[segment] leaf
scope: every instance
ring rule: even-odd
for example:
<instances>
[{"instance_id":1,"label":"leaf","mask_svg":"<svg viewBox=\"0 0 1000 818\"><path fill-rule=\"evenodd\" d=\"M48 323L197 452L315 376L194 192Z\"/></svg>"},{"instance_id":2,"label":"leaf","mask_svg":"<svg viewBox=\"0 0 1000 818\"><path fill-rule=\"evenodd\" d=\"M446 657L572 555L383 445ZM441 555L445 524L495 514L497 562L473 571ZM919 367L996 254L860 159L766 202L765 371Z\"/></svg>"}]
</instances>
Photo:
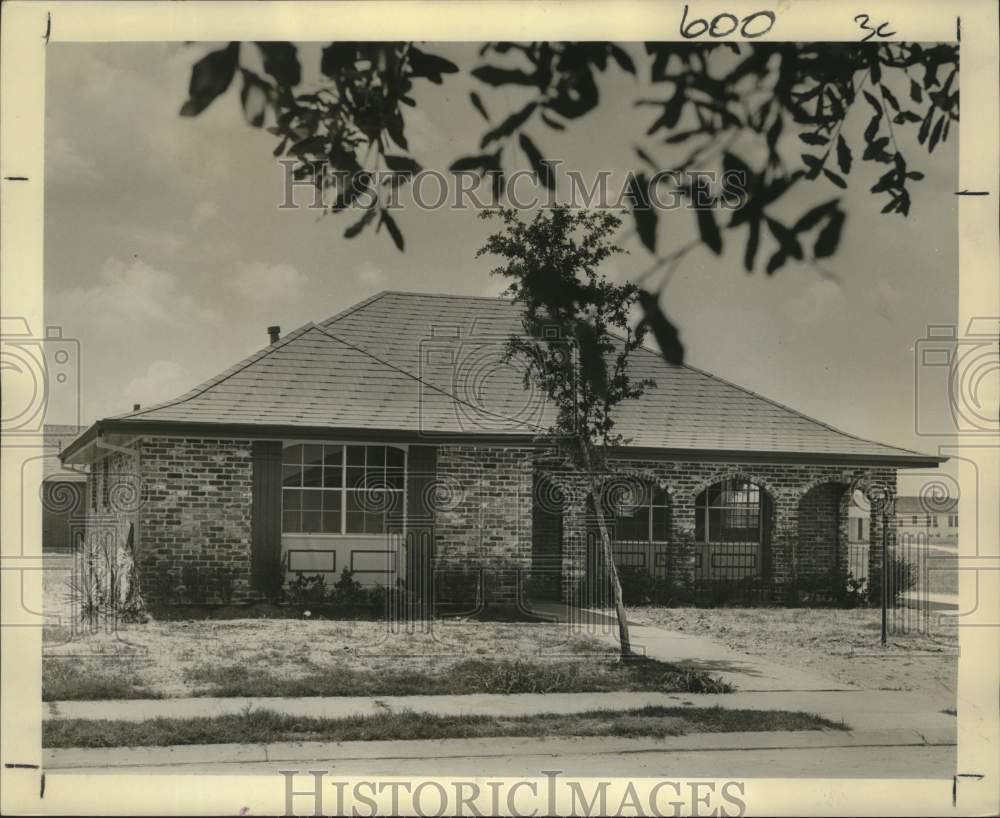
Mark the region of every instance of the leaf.
<instances>
[{"instance_id":1,"label":"leaf","mask_svg":"<svg viewBox=\"0 0 1000 818\"><path fill-rule=\"evenodd\" d=\"M799 139L805 143L811 145L819 146L826 145L829 141L828 137L818 133L808 133L799 133Z\"/></svg>"},{"instance_id":2,"label":"leaf","mask_svg":"<svg viewBox=\"0 0 1000 818\"><path fill-rule=\"evenodd\" d=\"M358 42L333 42L322 50L320 69L323 75L332 78L337 78L345 71L353 67L358 58Z\"/></svg>"},{"instance_id":3,"label":"leaf","mask_svg":"<svg viewBox=\"0 0 1000 818\"><path fill-rule=\"evenodd\" d=\"M864 133L864 138L866 142L870 142L875 139L878 132L881 120L881 115L874 115L870 121Z\"/></svg>"},{"instance_id":4,"label":"leaf","mask_svg":"<svg viewBox=\"0 0 1000 818\"><path fill-rule=\"evenodd\" d=\"M760 220L753 220L748 223L749 230L747 242L744 255L744 266L747 272L752 272L754 267L754 262L759 245L760 233Z\"/></svg>"},{"instance_id":5,"label":"leaf","mask_svg":"<svg viewBox=\"0 0 1000 818\"><path fill-rule=\"evenodd\" d=\"M836 251L839 244L845 219L844 211L836 210L830 217L827 223L818 235L814 248L814 255L816 259L832 256Z\"/></svg>"},{"instance_id":6,"label":"leaf","mask_svg":"<svg viewBox=\"0 0 1000 818\"><path fill-rule=\"evenodd\" d=\"M510 115L499 125L485 134L481 139L480 147L484 148L492 142L496 140L510 135L522 125L523 125L535 110L537 107L537 102L530 102L520 110Z\"/></svg>"},{"instance_id":7,"label":"leaf","mask_svg":"<svg viewBox=\"0 0 1000 818\"><path fill-rule=\"evenodd\" d=\"M636 75L636 68L634 63L630 56L618 44L610 43L609 48L611 55L621 69L633 75Z\"/></svg>"},{"instance_id":8,"label":"leaf","mask_svg":"<svg viewBox=\"0 0 1000 818\"><path fill-rule=\"evenodd\" d=\"M923 95L919 84L915 80L911 79L910 88L910 97L913 102L918 103L922 102Z\"/></svg>"},{"instance_id":9,"label":"leaf","mask_svg":"<svg viewBox=\"0 0 1000 818\"><path fill-rule=\"evenodd\" d=\"M387 167L391 170L399 172L412 174L419 173L422 169L418 162L409 157L397 155L387 155L383 156Z\"/></svg>"},{"instance_id":10,"label":"leaf","mask_svg":"<svg viewBox=\"0 0 1000 818\"><path fill-rule=\"evenodd\" d=\"M787 254L782 250L780 249L774 253L769 260L765 270L768 275L772 275L786 263L787 259Z\"/></svg>"},{"instance_id":11,"label":"leaf","mask_svg":"<svg viewBox=\"0 0 1000 818\"><path fill-rule=\"evenodd\" d=\"M644 314L643 320L653 333L664 359L670 364L678 366L683 365L685 350L680 340L678 329L666 316L660 305L657 297L645 290L640 288L638 292L639 302Z\"/></svg>"},{"instance_id":12,"label":"leaf","mask_svg":"<svg viewBox=\"0 0 1000 818\"><path fill-rule=\"evenodd\" d=\"M820 158L809 154L802 154L801 157L803 161L809 169L807 173L807 178L814 179L818 177L822 167L822 162Z\"/></svg>"},{"instance_id":13,"label":"leaf","mask_svg":"<svg viewBox=\"0 0 1000 818\"><path fill-rule=\"evenodd\" d=\"M345 238L350 239L355 237L361 233L364 228L373 220L377 212L375 208L369 208L359 220L347 228L343 234Z\"/></svg>"},{"instance_id":14,"label":"leaf","mask_svg":"<svg viewBox=\"0 0 1000 818\"><path fill-rule=\"evenodd\" d=\"M404 251L404 238L392 216L387 211L383 210L380 213L380 226L385 225L394 243L399 251Z\"/></svg>"},{"instance_id":15,"label":"leaf","mask_svg":"<svg viewBox=\"0 0 1000 818\"><path fill-rule=\"evenodd\" d=\"M880 90L886 102L896 111L900 111L900 106L898 101L888 88L884 85L880 85Z\"/></svg>"},{"instance_id":16,"label":"leaf","mask_svg":"<svg viewBox=\"0 0 1000 818\"><path fill-rule=\"evenodd\" d=\"M451 171L484 170L491 165L492 155L488 154L480 154L482 155L470 156L461 158L452 163L448 169Z\"/></svg>"},{"instance_id":17,"label":"leaf","mask_svg":"<svg viewBox=\"0 0 1000 818\"><path fill-rule=\"evenodd\" d=\"M880 103L876 97L866 90L862 92L865 98L872 106L875 110L877 114L881 115L883 111L882 107Z\"/></svg>"},{"instance_id":18,"label":"leaf","mask_svg":"<svg viewBox=\"0 0 1000 818\"><path fill-rule=\"evenodd\" d=\"M289 42L257 42L256 44L261 53L265 72L275 79L280 85L290 87L298 85L301 80L301 67L298 60L296 47Z\"/></svg>"},{"instance_id":19,"label":"leaf","mask_svg":"<svg viewBox=\"0 0 1000 818\"><path fill-rule=\"evenodd\" d=\"M426 53L411 44L407 56L411 71L411 76L417 78L425 78L436 84L442 84L442 74L448 74L457 73L458 67L448 60L436 55Z\"/></svg>"},{"instance_id":20,"label":"leaf","mask_svg":"<svg viewBox=\"0 0 1000 818\"><path fill-rule=\"evenodd\" d=\"M566 126L553 119L543 110L540 115L541 118L544 123L551 128L558 131L566 131Z\"/></svg>"},{"instance_id":21,"label":"leaf","mask_svg":"<svg viewBox=\"0 0 1000 818\"><path fill-rule=\"evenodd\" d=\"M932 152L938 143L946 117L942 116L936 123L931 133L927 151Z\"/></svg>"},{"instance_id":22,"label":"leaf","mask_svg":"<svg viewBox=\"0 0 1000 818\"><path fill-rule=\"evenodd\" d=\"M823 174L834 184L843 189L847 189L847 184L844 179L832 171L824 167L823 170Z\"/></svg>"},{"instance_id":23,"label":"leaf","mask_svg":"<svg viewBox=\"0 0 1000 818\"><path fill-rule=\"evenodd\" d=\"M837 146L837 158L838 166L844 174L850 173L852 161L852 154L850 149L842 135L838 135Z\"/></svg>"},{"instance_id":24,"label":"leaf","mask_svg":"<svg viewBox=\"0 0 1000 818\"><path fill-rule=\"evenodd\" d=\"M793 225L792 230L796 234L810 229L816 225L836 209L840 199L836 198L819 205L809 210Z\"/></svg>"},{"instance_id":25,"label":"leaf","mask_svg":"<svg viewBox=\"0 0 1000 818\"><path fill-rule=\"evenodd\" d=\"M550 190L555 190L555 181L554 174L550 165L543 158L541 153L532 141L528 135L522 132L519 137L519 143L522 149L525 153L534 171L545 186Z\"/></svg>"},{"instance_id":26,"label":"leaf","mask_svg":"<svg viewBox=\"0 0 1000 818\"><path fill-rule=\"evenodd\" d=\"M711 249L716 255L720 255L722 251L722 238L712 210L707 208L700 208L696 210L699 232L703 243Z\"/></svg>"},{"instance_id":27,"label":"leaf","mask_svg":"<svg viewBox=\"0 0 1000 818\"><path fill-rule=\"evenodd\" d=\"M239 52L239 42L231 42L226 47L212 52L201 59L193 66L189 87L189 98L184 104L180 112L182 116L196 116L208 107L214 99L227 90L235 74Z\"/></svg>"},{"instance_id":28,"label":"leaf","mask_svg":"<svg viewBox=\"0 0 1000 818\"><path fill-rule=\"evenodd\" d=\"M772 234L779 244L783 253L799 260L803 259L803 251L799 242L794 233L781 223L766 216L766 220Z\"/></svg>"},{"instance_id":29,"label":"leaf","mask_svg":"<svg viewBox=\"0 0 1000 818\"><path fill-rule=\"evenodd\" d=\"M479 95L475 92L470 92L470 99L473 105L484 119L488 122L490 121L490 117Z\"/></svg>"},{"instance_id":30,"label":"leaf","mask_svg":"<svg viewBox=\"0 0 1000 818\"><path fill-rule=\"evenodd\" d=\"M655 253L657 237L657 229L658 215L649 203L646 192L648 188L648 181L644 174L630 175L627 185L628 193L633 202L632 213L636 223L637 232L641 242L650 252Z\"/></svg>"},{"instance_id":31,"label":"leaf","mask_svg":"<svg viewBox=\"0 0 1000 818\"><path fill-rule=\"evenodd\" d=\"M918 143L923 145L927 138L933 117L934 108L932 106L928 111L924 119L918 132Z\"/></svg>"},{"instance_id":32,"label":"leaf","mask_svg":"<svg viewBox=\"0 0 1000 818\"><path fill-rule=\"evenodd\" d=\"M489 85L493 86L510 85L508 84L531 86L536 85L535 78L522 71L513 69L507 69L489 65L477 67L471 71L472 76Z\"/></svg>"},{"instance_id":33,"label":"leaf","mask_svg":"<svg viewBox=\"0 0 1000 818\"><path fill-rule=\"evenodd\" d=\"M251 126L259 128L263 126L267 109L270 101L271 87L253 72L242 69L243 83L240 94L241 102L245 117Z\"/></svg>"}]
</instances>

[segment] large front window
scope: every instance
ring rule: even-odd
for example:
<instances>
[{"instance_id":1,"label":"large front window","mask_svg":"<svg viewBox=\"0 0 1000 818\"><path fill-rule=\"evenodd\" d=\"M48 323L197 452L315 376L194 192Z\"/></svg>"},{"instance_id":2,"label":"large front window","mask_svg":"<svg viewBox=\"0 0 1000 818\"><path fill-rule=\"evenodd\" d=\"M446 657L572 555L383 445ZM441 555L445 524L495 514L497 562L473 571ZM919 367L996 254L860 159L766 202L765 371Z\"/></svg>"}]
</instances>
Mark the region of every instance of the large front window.
<instances>
[{"instance_id":1,"label":"large front window","mask_svg":"<svg viewBox=\"0 0 1000 818\"><path fill-rule=\"evenodd\" d=\"M402 509L405 468L405 454L403 450L389 446L345 445L340 444L295 444L284 447L283 456L283 533L380 534L386 531L386 516L390 511L398 512Z\"/></svg>"},{"instance_id":2,"label":"large front window","mask_svg":"<svg viewBox=\"0 0 1000 818\"><path fill-rule=\"evenodd\" d=\"M696 541L701 542L759 542L761 537L761 493L757 486L745 480L733 479L723 481L708 488L696 497Z\"/></svg>"},{"instance_id":3,"label":"large front window","mask_svg":"<svg viewBox=\"0 0 1000 818\"><path fill-rule=\"evenodd\" d=\"M614 540L622 542L665 542L669 540L670 517L670 498L665 490L646 484L627 488L612 499L612 508L614 515Z\"/></svg>"}]
</instances>

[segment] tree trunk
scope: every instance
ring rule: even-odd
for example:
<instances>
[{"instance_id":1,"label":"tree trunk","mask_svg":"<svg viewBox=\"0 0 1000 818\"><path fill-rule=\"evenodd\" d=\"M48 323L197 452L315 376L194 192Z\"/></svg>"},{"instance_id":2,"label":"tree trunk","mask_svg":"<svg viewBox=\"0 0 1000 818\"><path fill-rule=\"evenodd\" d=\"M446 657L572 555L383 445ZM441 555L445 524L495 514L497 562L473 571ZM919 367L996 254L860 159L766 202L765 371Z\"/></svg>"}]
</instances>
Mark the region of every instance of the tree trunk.
<instances>
[{"instance_id":1,"label":"tree trunk","mask_svg":"<svg viewBox=\"0 0 1000 818\"><path fill-rule=\"evenodd\" d=\"M626 614L624 606L620 582L613 558L612 544L605 520L603 505L600 499L600 487L596 482L591 484L590 497L596 515L602 543L602 550L606 569L611 582L613 600L617 615L621 654L623 659L631 656L631 645Z\"/></svg>"}]
</instances>

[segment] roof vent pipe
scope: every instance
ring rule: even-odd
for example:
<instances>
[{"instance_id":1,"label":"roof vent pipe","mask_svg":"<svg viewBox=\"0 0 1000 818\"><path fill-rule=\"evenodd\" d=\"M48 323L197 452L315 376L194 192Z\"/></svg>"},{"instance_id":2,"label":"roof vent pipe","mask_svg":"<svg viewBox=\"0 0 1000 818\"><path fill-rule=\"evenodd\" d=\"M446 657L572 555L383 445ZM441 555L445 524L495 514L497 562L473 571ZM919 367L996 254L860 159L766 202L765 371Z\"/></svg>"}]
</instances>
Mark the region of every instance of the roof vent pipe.
<instances>
[{"instance_id":1,"label":"roof vent pipe","mask_svg":"<svg viewBox=\"0 0 1000 818\"><path fill-rule=\"evenodd\" d=\"M134 405L133 403L133 411L138 411L141 409L141 405L139 403L135 403Z\"/></svg>"},{"instance_id":2,"label":"roof vent pipe","mask_svg":"<svg viewBox=\"0 0 1000 818\"><path fill-rule=\"evenodd\" d=\"M269 340L271 344L275 343L279 340L280 334L280 326L276 325L272 325L267 328L267 331L269 336Z\"/></svg>"}]
</instances>

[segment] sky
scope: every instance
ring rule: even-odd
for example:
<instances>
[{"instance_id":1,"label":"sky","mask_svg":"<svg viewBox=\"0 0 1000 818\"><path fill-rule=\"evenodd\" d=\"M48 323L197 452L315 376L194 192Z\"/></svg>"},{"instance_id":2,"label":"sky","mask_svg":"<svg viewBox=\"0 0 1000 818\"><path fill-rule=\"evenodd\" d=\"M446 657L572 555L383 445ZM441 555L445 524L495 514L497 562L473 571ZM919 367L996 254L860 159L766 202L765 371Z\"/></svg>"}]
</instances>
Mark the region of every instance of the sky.
<instances>
[{"instance_id":1,"label":"sky","mask_svg":"<svg viewBox=\"0 0 1000 818\"><path fill-rule=\"evenodd\" d=\"M80 416L83 423L176 396L267 345L266 326L278 324L284 332L335 313L383 289L482 295L497 295L504 285L487 273L494 263L474 256L492 228L472 211L403 209L396 218L406 238L406 253L398 252L384 232L343 239L349 217L324 217L307 208L281 210L282 170L272 155L274 137L245 124L235 85L198 118L179 117L193 64L210 47L175 43L52 43L48 49L45 139L45 321L80 343ZM899 133L900 147L926 179L914 186L911 216L880 215L884 200L867 192L877 176L871 165L856 161L842 203L848 214L840 249L821 271L793 260L772 277L742 270L743 234L716 256L703 247L687 256L664 290L662 304L681 331L688 362L855 435L930 453L947 440L919 436L915 429L915 385L926 375L915 367L915 347L931 325L954 324L957 312L957 132L931 155ZM635 166L634 145L646 146L666 169L682 155L641 137L652 116L633 101L664 92L611 68L600 80L601 105L561 136L535 126L529 131L545 153L588 175L604 168L622 174ZM424 82L413 93L419 105L406 115L411 154L425 167L444 170L456 157L476 153L485 124L468 101L469 89L482 87L463 72L437 86ZM638 275L652 260L633 234L607 271L617 281ZM660 248L680 247L696 234L692 212L661 214ZM823 180L804 186L780 209L790 217L840 192ZM476 44L427 44L465 69L479 64ZM519 106L515 96L487 89L481 94L495 122ZM301 48L305 87L316 81L319 45ZM49 406L48 423L74 422L73 399ZM856 138L867 123L867 112L851 113L844 131ZM941 399L924 395L917 411L939 412ZM799 141L789 134L788 156L802 153ZM638 60L641 47L627 44Z\"/></svg>"}]
</instances>

